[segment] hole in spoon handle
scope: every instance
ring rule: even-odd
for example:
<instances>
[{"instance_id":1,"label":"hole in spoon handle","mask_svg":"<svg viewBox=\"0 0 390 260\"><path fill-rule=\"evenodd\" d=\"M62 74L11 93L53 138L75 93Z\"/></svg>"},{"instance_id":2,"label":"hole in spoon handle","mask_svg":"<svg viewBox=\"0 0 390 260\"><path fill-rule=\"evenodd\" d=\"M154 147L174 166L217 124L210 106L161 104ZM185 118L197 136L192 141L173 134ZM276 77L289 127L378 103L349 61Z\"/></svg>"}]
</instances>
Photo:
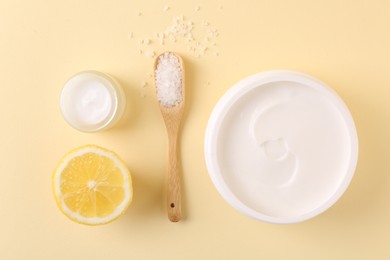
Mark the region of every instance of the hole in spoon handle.
<instances>
[{"instance_id":1,"label":"hole in spoon handle","mask_svg":"<svg viewBox=\"0 0 390 260\"><path fill-rule=\"evenodd\" d=\"M171 172L168 184L168 198L167 205L168 217L170 221L174 222L178 222L182 218L181 211L181 196L180 185L180 181L179 177L177 173L173 173Z\"/></svg>"},{"instance_id":2,"label":"hole in spoon handle","mask_svg":"<svg viewBox=\"0 0 390 260\"><path fill-rule=\"evenodd\" d=\"M168 217L171 222L177 222L181 220L181 214L180 210L176 207L176 204L174 207L170 207L170 209L168 211ZM174 205L173 203L170 205Z\"/></svg>"},{"instance_id":3,"label":"hole in spoon handle","mask_svg":"<svg viewBox=\"0 0 390 260\"><path fill-rule=\"evenodd\" d=\"M171 222L176 222L180 221L182 217L181 213L181 209L180 194L176 194L175 193L167 195L171 198L169 198L167 207L168 213L168 217Z\"/></svg>"},{"instance_id":4,"label":"hole in spoon handle","mask_svg":"<svg viewBox=\"0 0 390 260\"><path fill-rule=\"evenodd\" d=\"M171 222L177 222L181 220L181 214L180 205L177 204L172 202L172 203L169 204L168 209L168 217Z\"/></svg>"}]
</instances>

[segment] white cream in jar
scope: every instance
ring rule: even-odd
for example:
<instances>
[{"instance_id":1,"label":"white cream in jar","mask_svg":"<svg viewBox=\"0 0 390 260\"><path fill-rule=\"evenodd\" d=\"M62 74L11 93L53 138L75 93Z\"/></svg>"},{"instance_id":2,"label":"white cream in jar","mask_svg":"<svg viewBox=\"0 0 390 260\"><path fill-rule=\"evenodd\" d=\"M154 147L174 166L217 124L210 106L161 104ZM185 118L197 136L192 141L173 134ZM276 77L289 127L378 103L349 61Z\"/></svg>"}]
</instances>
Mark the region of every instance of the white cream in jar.
<instances>
[{"instance_id":1,"label":"white cream in jar","mask_svg":"<svg viewBox=\"0 0 390 260\"><path fill-rule=\"evenodd\" d=\"M117 81L111 77L103 73L95 71L86 71L76 74L67 81L62 90L60 100L60 109L65 120L74 128L86 132L97 132L108 128L114 125L121 117L125 109L125 96L123 90Z\"/></svg>"},{"instance_id":2,"label":"white cream in jar","mask_svg":"<svg viewBox=\"0 0 390 260\"><path fill-rule=\"evenodd\" d=\"M358 143L356 131L353 120L346 106L334 91L318 80L305 74L291 71L272 71L254 75L239 82L224 95L215 107L208 124L205 141L205 154L208 171L217 189L228 203L243 213L260 220L275 223L292 223L306 220L324 211L336 202L346 189L354 173L357 161Z\"/></svg>"}]
</instances>

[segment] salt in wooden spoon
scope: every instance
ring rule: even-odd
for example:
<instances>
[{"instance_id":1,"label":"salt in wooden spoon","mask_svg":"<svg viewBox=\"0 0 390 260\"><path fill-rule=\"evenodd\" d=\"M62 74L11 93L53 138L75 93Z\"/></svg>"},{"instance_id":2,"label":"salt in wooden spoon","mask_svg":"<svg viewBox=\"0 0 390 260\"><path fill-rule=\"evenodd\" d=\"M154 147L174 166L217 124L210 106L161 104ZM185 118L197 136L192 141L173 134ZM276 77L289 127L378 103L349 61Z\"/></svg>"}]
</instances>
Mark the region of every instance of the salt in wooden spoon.
<instances>
[{"instance_id":1,"label":"salt in wooden spoon","mask_svg":"<svg viewBox=\"0 0 390 260\"><path fill-rule=\"evenodd\" d=\"M167 194L167 207L169 220L173 222L177 222L182 218L181 209L181 201L180 172L181 168L178 144L180 125L184 110L185 101L184 66L182 58L178 55L172 52L166 52L159 55L156 59L154 65L154 77L157 97L162 115L165 123L168 137L168 159Z\"/></svg>"}]
</instances>

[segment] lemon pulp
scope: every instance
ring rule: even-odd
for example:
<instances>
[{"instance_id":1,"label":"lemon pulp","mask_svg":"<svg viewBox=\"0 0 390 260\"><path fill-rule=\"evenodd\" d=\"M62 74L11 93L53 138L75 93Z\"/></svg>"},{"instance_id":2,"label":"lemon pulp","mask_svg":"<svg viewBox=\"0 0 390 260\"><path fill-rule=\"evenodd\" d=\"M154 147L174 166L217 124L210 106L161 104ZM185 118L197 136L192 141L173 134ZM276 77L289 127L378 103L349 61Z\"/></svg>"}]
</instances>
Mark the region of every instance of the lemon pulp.
<instances>
[{"instance_id":1,"label":"lemon pulp","mask_svg":"<svg viewBox=\"0 0 390 260\"><path fill-rule=\"evenodd\" d=\"M92 145L88 145L76 149L67 154L58 166L53 175L53 191L58 205L62 212L71 219L79 223L93 225L108 223L120 216L132 201L132 186L130 173L125 165L119 157L113 152L97 146Z\"/></svg>"}]
</instances>

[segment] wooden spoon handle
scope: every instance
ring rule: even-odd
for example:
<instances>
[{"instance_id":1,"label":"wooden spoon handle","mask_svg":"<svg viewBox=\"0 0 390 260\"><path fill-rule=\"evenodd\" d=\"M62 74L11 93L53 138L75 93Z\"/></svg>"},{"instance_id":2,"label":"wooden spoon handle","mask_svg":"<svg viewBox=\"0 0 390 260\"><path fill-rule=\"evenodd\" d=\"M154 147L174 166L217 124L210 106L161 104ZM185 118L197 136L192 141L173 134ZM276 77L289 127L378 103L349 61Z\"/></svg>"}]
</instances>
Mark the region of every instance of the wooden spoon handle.
<instances>
[{"instance_id":1,"label":"wooden spoon handle","mask_svg":"<svg viewBox=\"0 0 390 260\"><path fill-rule=\"evenodd\" d=\"M176 136L170 136L173 138L169 138L169 162L168 167L167 200L168 217L170 221L174 222L178 222L182 217L181 212L181 199L180 176L180 161L177 146L177 140Z\"/></svg>"}]
</instances>

